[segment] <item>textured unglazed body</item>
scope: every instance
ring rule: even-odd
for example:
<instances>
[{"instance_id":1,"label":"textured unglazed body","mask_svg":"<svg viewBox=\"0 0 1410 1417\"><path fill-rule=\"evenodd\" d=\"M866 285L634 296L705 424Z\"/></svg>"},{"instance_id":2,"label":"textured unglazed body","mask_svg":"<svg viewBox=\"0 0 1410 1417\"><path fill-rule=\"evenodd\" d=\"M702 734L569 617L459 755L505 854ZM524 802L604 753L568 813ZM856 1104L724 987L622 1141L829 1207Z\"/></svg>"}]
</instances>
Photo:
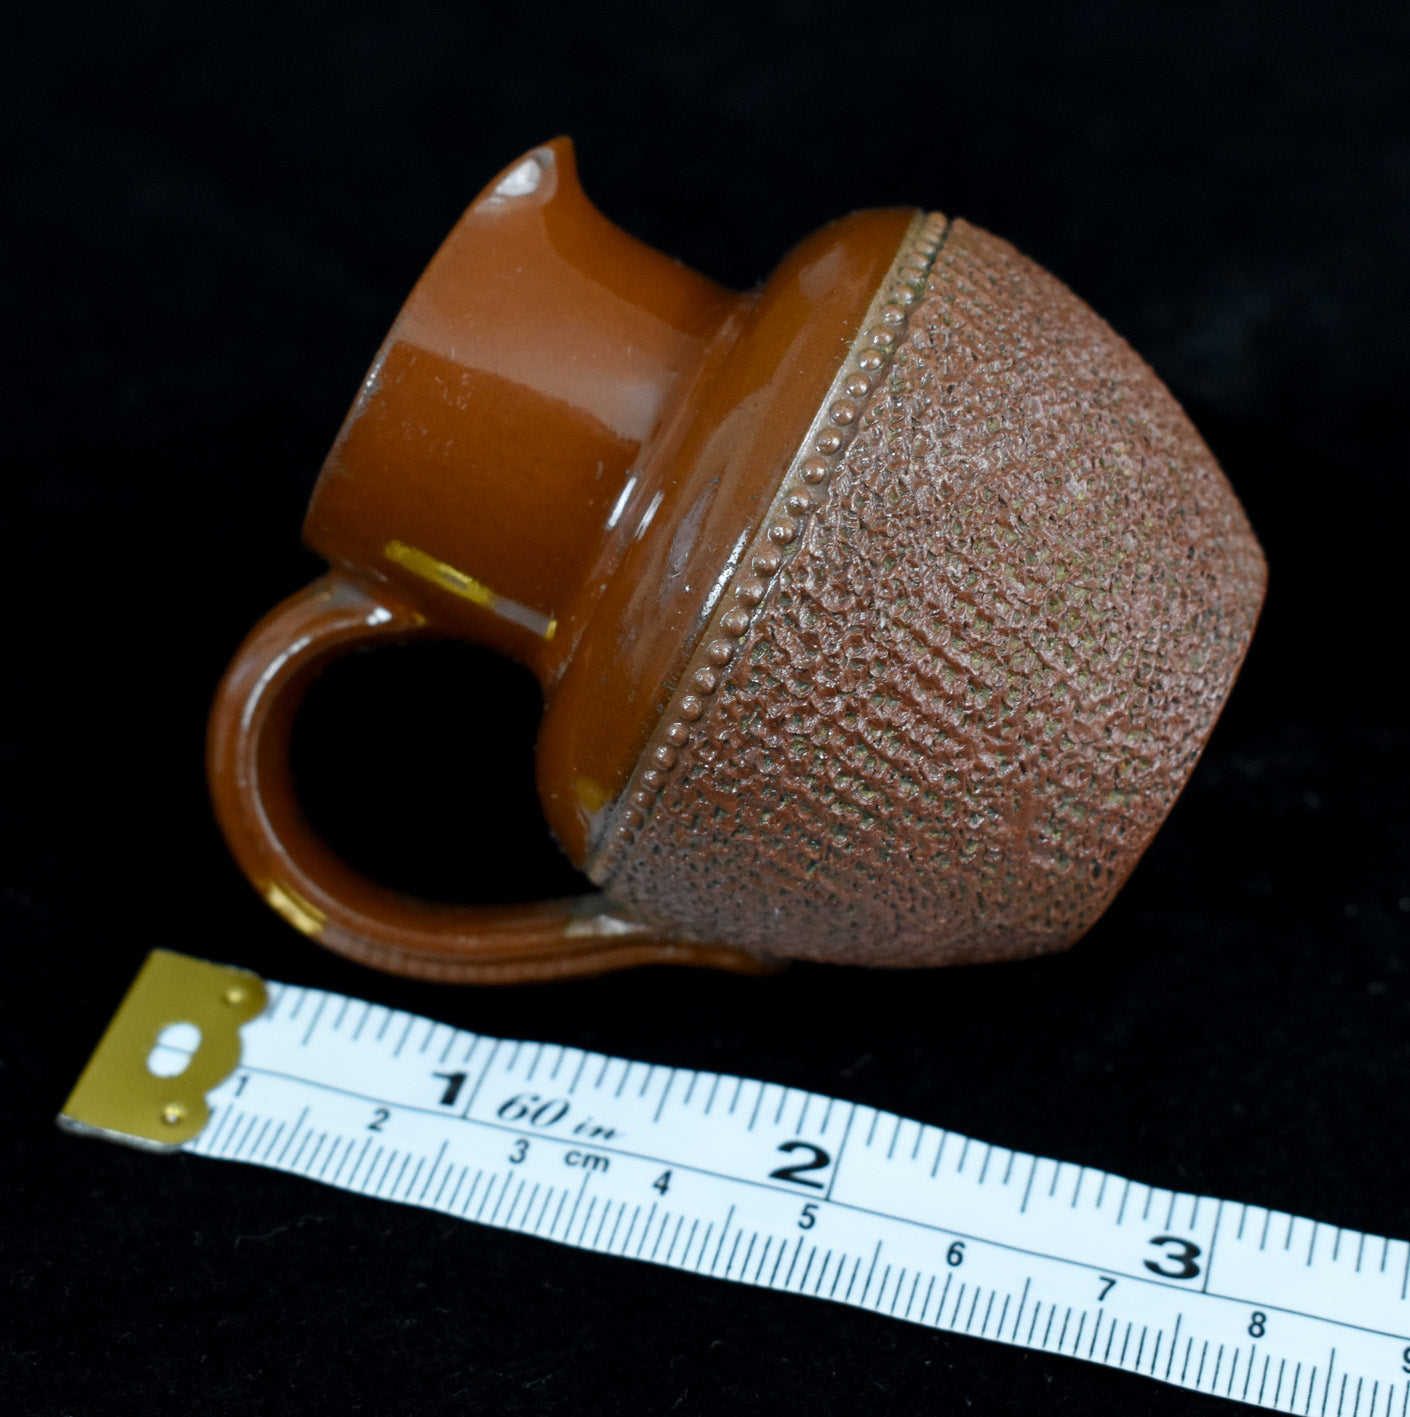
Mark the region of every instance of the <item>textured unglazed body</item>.
<instances>
[{"instance_id":1,"label":"textured unglazed body","mask_svg":"<svg viewBox=\"0 0 1410 1417\"><path fill-rule=\"evenodd\" d=\"M731 652L723 665L709 633L684 671L666 722L689 729L654 742L589 872L611 896L652 919L769 954L885 965L934 964L1024 956L1067 946L1092 924L1132 869L1191 772L1248 646L1265 588L1265 563L1238 501L1187 417L1139 356L1065 286L999 239L962 221L949 224L878 360L864 330L852 354L869 388L792 468L794 534L781 549L764 536L717 615Z\"/></svg>"}]
</instances>

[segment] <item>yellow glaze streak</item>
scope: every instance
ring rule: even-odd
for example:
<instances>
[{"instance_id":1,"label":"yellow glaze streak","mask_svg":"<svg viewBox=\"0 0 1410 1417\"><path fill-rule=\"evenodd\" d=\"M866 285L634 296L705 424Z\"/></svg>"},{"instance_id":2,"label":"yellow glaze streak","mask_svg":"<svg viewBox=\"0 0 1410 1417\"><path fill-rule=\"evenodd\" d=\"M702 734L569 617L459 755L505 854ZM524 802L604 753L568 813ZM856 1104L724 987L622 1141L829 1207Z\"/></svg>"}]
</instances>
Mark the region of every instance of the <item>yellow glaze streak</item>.
<instances>
[{"instance_id":1,"label":"yellow glaze streak","mask_svg":"<svg viewBox=\"0 0 1410 1417\"><path fill-rule=\"evenodd\" d=\"M578 801L589 814L594 814L602 809L609 800L607 794L597 782L584 775L577 775L574 784L574 790Z\"/></svg>"},{"instance_id":2,"label":"yellow glaze streak","mask_svg":"<svg viewBox=\"0 0 1410 1417\"><path fill-rule=\"evenodd\" d=\"M263 894L267 904L301 932L311 937L317 937L326 922L326 915L292 889L272 880L266 887Z\"/></svg>"},{"instance_id":3,"label":"yellow glaze streak","mask_svg":"<svg viewBox=\"0 0 1410 1417\"><path fill-rule=\"evenodd\" d=\"M454 567L433 557L428 553L397 540L391 540L384 548L384 553L389 560L459 596L485 608L493 610L501 598L487 586Z\"/></svg>"},{"instance_id":4,"label":"yellow glaze streak","mask_svg":"<svg viewBox=\"0 0 1410 1417\"><path fill-rule=\"evenodd\" d=\"M552 640L557 630L557 620L501 595L461 570L399 540L392 540L384 546L383 553L389 560L420 577L459 597L523 626L547 640Z\"/></svg>"}]
</instances>

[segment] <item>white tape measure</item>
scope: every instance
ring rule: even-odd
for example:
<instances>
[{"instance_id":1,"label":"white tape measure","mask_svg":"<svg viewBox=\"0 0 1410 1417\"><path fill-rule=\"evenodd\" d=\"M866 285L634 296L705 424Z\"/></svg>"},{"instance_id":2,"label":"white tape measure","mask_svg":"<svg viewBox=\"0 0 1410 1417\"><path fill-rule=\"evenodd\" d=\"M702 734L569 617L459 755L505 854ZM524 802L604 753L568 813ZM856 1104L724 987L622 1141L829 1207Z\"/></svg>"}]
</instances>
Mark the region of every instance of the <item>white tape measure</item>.
<instances>
[{"instance_id":1,"label":"white tape measure","mask_svg":"<svg viewBox=\"0 0 1410 1417\"><path fill-rule=\"evenodd\" d=\"M1410 1245L1275 1211L1155 1188L1081 1166L1011 1151L865 1106L740 1077L657 1066L550 1044L493 1039L340 995L270 982L266 1005L255 977L159 951L147 962L59 1120L70 1128L298 1173L325 1184L579 1247L872 1310L919 1324L1089 1361L1273 1410L1319 1417L1410 1417ZM179 1023L202 1030L188 1069L163 1077L182 1063Z\"/></svg>"}]
</instances>

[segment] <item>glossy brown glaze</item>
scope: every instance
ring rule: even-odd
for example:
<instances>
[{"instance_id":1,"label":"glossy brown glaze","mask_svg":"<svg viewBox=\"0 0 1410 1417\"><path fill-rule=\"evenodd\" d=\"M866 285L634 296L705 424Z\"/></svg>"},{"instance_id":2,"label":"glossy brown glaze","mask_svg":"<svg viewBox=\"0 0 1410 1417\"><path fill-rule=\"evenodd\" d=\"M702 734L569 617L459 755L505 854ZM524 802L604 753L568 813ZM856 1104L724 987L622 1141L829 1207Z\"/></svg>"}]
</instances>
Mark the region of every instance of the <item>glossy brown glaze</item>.
<instances>
[{"instance_id":1,"label":"glossy brown glaze","mask_svg":"<svg viewBox=\"0 0 1410 1417\"><path fill-rule=\"evenodd\" d=\"M808 239L755 295L730 294L616 231L584 199L562 139L505 170L465 214L399 316L331 453L310 508L305 537L335 570L267 616L235 657L212 714L209 765L218 816L240 864L272 906L319 942L377 966L436 979L493 982L588 973L656 960L756 969L786 955L880 964L945 963L1039 952L1070 942L1104 909L1187 777L1245 650L1262 590L1262 560L1232 493L1179 409L1147 368L1073 295L992 236L905 210L854 214ZM308 830L288 779L289 730L303 689L328 661L358 645L430 635L467 637L525 661L545 690L537 774L546 815L571 857L605 887L603 896L534 906L458 908L405 899L351 872Z\"/></svg>"},{"instance_id":2,"label":"glossy brown glaze","mask_svg":"<svg viewBox=\"0 0 1410 1417\"><path fill-rule=\"evenodd\" d=\"M312 497L303 533L307 544L330 561L392 584L439 628L521 659L546 683L555 680L574 640L564 609L592 573L611 514L643 443L661 423L680 384L693 380L712 341L727 342L749 299L726 291L622 233L591 206L578 185L571 145L561 140L534 151L500 175L466 212L421 277L380 350L330 453Z\"/></svg>"},{"instance_id":3,"label":"glossy brown glaze","mask_svg":"<svg viewBox=\"0 0 1410 1417\"><path fill-rule=\"evenodd\" d=\"M748 972L764 971L768 964L741 950L669 940L597 895L508 908L437 905L404 897L352 871L311 830L298 804L290 778L289 747L294 715L307 687L330 662L353 649L441 634L388 586L374 591L365 579L335 570L281 604L252 630L223 683L210 726L209 755L215 803L228 843L246 874L273 910L318 942L369 965L434 981L491 983L586 974L651 962L706 964Z\"/></svg>"}]
</instances>

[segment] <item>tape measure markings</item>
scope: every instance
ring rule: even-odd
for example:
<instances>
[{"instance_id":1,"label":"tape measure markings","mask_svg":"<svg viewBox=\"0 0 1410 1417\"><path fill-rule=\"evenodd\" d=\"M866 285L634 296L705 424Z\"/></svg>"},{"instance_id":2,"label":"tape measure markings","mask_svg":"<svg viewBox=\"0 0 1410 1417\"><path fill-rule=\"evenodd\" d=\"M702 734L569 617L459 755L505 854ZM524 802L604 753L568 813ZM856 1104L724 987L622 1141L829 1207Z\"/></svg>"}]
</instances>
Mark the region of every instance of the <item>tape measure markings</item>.
<instances>
[{"instance_id":1,"label":"tape measure markings","mask_svg":"<svg viewBox=\"0 0 1410 1417\"><path fill-rule=\"evenodd\" d=\"M931 1323L961 1332L974 1333L979 1302L988 1293L987 1302L977 1334L1097 1361L1129 1370L1146 1373L1201 1390L1218 1392L1219 1379L1227 1373L1224 1395L1234 1396L1242 1350L1237 1346L1231 1355L1226 1351L1227 1345L1219 1344L1214 1356L1214 1365L1206 1383L1205 1370L1210 1366L1210 1340L1203 1341L1197 1352L1194 1337L1188 1337L1183 1355L1179 1351L1179 1334L1186 1315L1178 1312L1168 1348L1165 1347L1164 1328L1157 1328L1145 1367L1142 1366L1147 1344L1152 1340L1150 1324L1143 1325L1137 1336L1134 1320L1126 1320L1123 1332L1121 1317L1107 1315L1104 1307L1100 1307L1083 1352L1087 1323L1092 1318L1090 1308L1075 1313L1072 1305L1050 1302L1046 1306L1046 1321L1044 1322L1045 1303L1036 1302L1031 1311L1028 1310L1031 1277L1026 1278L1008 1335L1003 1334L1008 1312L1016 1295L1006 1292L991 1334L989 1324L994 1320L993 1305L1003 1291L961 1281L947 1319L944 1312L956 1278L953 1274L946 1275L939 1297L930 1313L938 1275L902 1266L891 1281L893 1266L888 1263L883 1269L875 1298L869 1300L883 1248L883 1241L877 1241L870 1256L852 1254L848 1251L834 1252L831 1248L825 1254L812 1287L808 1286L808 1278L818 1257L818 1245L808 1245L808 1256L796 1285L792 1279L807 1242L805 1236L799 1236L791 1245L774 1236L765 1238L764 1248L760 1251L752 1277L748 1274L749 1263L761 1234L756 1230L750 1233L748 1246L738 1272L732 1273L738 1245L744 1234L742 1227L737 1227L733 1246L723 1269L719 1269L725 1242L728 1238L736 1207L729 1206L707 1271L706 1257L710 1253L710 1241L715 1238L715 1221L709 1221L702 1235L699 1229L701 1219L650 1206L634 1252L630 1245L642 1212L638 1203L619 1247L615 1237L626 1214L627 1201L614 1202L617 1213L605 1240L603 1232L614 1212L612 1201L603 1202L597 1227L589 1240L588 1234L597 1211L597 1198L591 1198L575 1239L572 1230L593 1172L585 1172L565 1224L559 1229L563 1208L574 1189L550 1186L545 1191L539 1181L532 1188L517 1223L515 1218L528 1183L521 1179L502 1221L500 1213L515 1177L511 1171L492 1171L486 1184L484 1167L478 1168L469 1190L457 1208L456 1202L469 1174L470 1164L460 1165L460 1174L444 1204L441 1201L446 1184L455 1171L454 1166L448 1168L435 1195L427 1199L437 1171L443 1164L449 1140L443 1140L421 1187L413 1199L426 1157L422 1156L410 1178L405 1177L412 1153L395 1148L388 1152L379 1144L360 1183L357 1176L372 1145L372 1138L363 1139L363 1149L346 1181L340 1179L348 1158L357 1147L357 1137L336 1137L316 1176L312 1172L330 1133L325 1129L320 1134L314 1148L300 1166L301 1153L315 1130L309 1126L299 1148L283 1168L359 1191L360 1194L430 1206L488 1224L549 1237L575 1246L624 1255L631 1255L699 1273L713 1273L763 1286L827 1297L920 1323ZM1276 1372L1271 1367L1273 1355L1265 1355L1261 1371L1257 1364L1257 1345L1253 1344L1244 1365L1244 1382L1238 1396L1259 1403L1280 1407L1283 1386L1288 1379L1286 1359L1280 1359ZM242 1156L259 1114L248 1114L226 1103L226 1115L208 1133L210 1146L196 1145L192 1149L238 1159L255 1159ZM1315 1402L1320 1364L1312 1364L1307 1372L1307 1385L1303 1387L1302 1374L1306 1365L1297 1361L1288 1393L1288 1409L1310 1413ZM263 1158L257 1158L265 1164L284 1166L283 1160L299 1129L307 1124L307 1108L301 1114L281 1153L272 1164L268 1159L279 1134L272 1138ZM1322 1387L1323 1413L1334 1389L1335 1356L1334 1346L1328 1351L1328 1367ZM1168 1194L1166 1219L1169 1220L1181 1198L1191 1201L1192 1224L1196 1217L1200 1197ZM399 1103L402 1108L441 1120L472 1120L465 1116L448 1117L415 1104ZM907 1224L923 1224L886 1213L848 1205L846 1208ZM1352 1396L1350 1414L1360 1413L1365 1383L1360 1380ZM375 1102L376 1096L315 1084L359 1101ZM893 1114L874 1113L868 1140L874 1140L876 1128L884 1118L890 1117L894 1124L905 1119L895 1118ZM1366 1409L1368 1413L1377 1411L1380 1383L1374 1381ZM345 1147L342 1160L331 1178L325 1173L340 1145ZM238 1144L233 1140L241 1128L238 1120L229 1126L232 1119L249 1115L250 1123ZM588 1062L603 1055L583 1054L580 1058L573 1090ZM863 1259L869 1260L861 1291L852 1299ZM664 1256L659 1251L673 1216L677 1222ZM1343 1375L1343 1387L1338 1393L1338 1414L1345 1410L1347 1374ZM914 1309L922 1277L929 1280L919 1311ZM556 1193L559 1201L552 1221L545 1232L544 1222ZM691 1222L679 1260L676 1257L682 1230L687 1219ZM660 1160L612 1148L613 1153L635 1160ZM272 1070L259 1070L280 1080L307 1083L307 1079L293 1079ZM1390 1413L1395 1391L1393 1382L1387 1387L1385 1412ZM656 1240L649 1255L643 1253L653 1225L656 1225ZM775 1244L779 1245L774 1264L766 1281L764 1273ZM1156 1193L1148 1188L1143 1217L1147 1218ZM491 1130L518 1135L518 1128L489 1124ZM604 1066L599 1074L599 1086L614 1059L602 1057ZM842 1276L848 1273L848 1261L852 1264L846 1289L838 1293ZM497 1049L492 1047L481 1078L487 1075ZM775 1120L781 1119L788 1089L780 1099ZM402 1164L389 1188L387 1182L399 1157ZM1070 1347L1066 1341L1074 1316L1078 1319ZM1173 1286L1132 1276L1143 1283L1153 1283L1158 1288L1173 1289ZM826 1296L822 1295L830 1268L834 1272ZM1402 1393L1401 1413L1405 1412L1410 1389ZM542 1195L537 1218L529 1223L536 1202ZM1131 1186L1124 1183L1122 1207L1127 1202ZM1258 1390L1251 1390L1254 1373L1260 1374ZM903 1292L908 1296L904 1310L897 1312ZM517 1054L504 1069L509 1074L517 1063ZM1266 1388L1270 1375L1274 1378L1273 1392L1268 1394ZM790 1265L781 1278L778 1276L786 1257ZM895 1131L887 1154L894 1158ZM763 1185L763 1189L784 1195L780 1188ZM497 1191L494 1207L486 1216L486 1208ZM561 1138L536 1137L536 1140L554 1140L565 1146ZM469 1215L477 1196L480 1203L473 1216ZM1294 1405L1299 1394L1305 1398L1300 1409ZM1047 1258L1034 1252L1017 1251L1036 1258ZM644 1095L651 1079L645 1079L640 1095ZM770 1085L759 1085L759 1099ZM721 1173L706 1172L711 1178L721 1179ZM713 1085L722 1080L719 1075L711 1075ZM1002 1242L980 1241L1003 1248ZM1022 1329L1025 1315L1029 1318L1026 1332ZM761 1183L745 1178L745 1183L759 1186ZM967 1293L970 1299L968 1310L963 1306ZM1130 1353L1132 1339L1136 1339L1136 1350ZM1050 1187L1050 1195L1056 1195L1056 1185ZM906 1289L906 1278L912 1279L909 1291ZM1115 1347L1118 1334L1121 1336L1120 1348ZM251 1150L257 1150L262 1133ZM701 1074L693 1074L693 1081L698 1082ZM1030 1167L1030 1181L1037 1165ZM373 1182L380 1165L382 1174ZM1162 1372L1159 1359L1166 1358ZM1114 1179L1103 1174L1103 1182ZM852 1115L862 1108L853 1106ZM890 1291L890 1302L886 1303L887 1292ZM252 1066L241 1071L256 1071ZM615 1095L620 1096L621 1082ZM811 1097L804 1100L827 1100ZM1043 1159L1029 1158L1032 1163ZM219 1133L225 1132L223 1143ZM1174 1367L1178 1357L1181 1365ZM959 1316L964 1313L963 1325ZM955 1233L947 1229L945 1235Z\"/></svg>"},{"instance_id":2,"label":"tape measure markings","mask_svg":"<svg viewBox=\"0 0 1410 1417\"><path fill-rule=\"evenodd\" d=\"M565 1058L575 1052L579 1053L577 1070L567 1090L570 1097L575 1095L584 1070L594 1058L600 1063L598 1075L591 1086L600 1091L612 1066L619 1063L623 1071L612 1094L615 1100L621 1098L632 1068L642 1068L643 1076L637 1096L644 1097L655 1077L664 1070L667 1080L653 1116L653 1122L659 1122L674 1082L685 1070L673 1070L545 1044L528 1045L521 1042L513 1045L513 1053L503 1069L506 1074L512 1076L526 1047L533 1047L536 1055L523 1081L532 1081L545 1053L551 1050L557 1057L549 1080L555 1080ZM764 1100L772 1087L778 1090L778 1103L773 1119L775 1127L780 1123L791 1096L798 1098L801 1104L795 1131L804 1130L808 1109L816 1101L824 1106L824 1118L817 1135L827 1137L835 1100L769 1084L753 1083L741 1078L727 1078L718 1074L691 1072L685 1095L679 1105L688 1106L703 1077L710 1078L711 1086L702 1115L710 1115L721 1081L734 1081L735 1088L729 1111L734 1114L743 1087L751 1084L757 1091L747 1130L754 1130ZM1065 1174L1073 1177L1073 1192L1069 1207L1076 1208L1089 1169L1012 1152L961 1137L962 1148L955 1175L963 1175L969 1150L974 1145L984 1146L985 1159L981 1166L978 1184L983 1185L995 1151L1003 1151L1009 1159L1002 1185L1009 1184L1014 1162L1020 1159L1029 1161L1029 1174L1019 1213L1026 1214L1039 1168L1045 1165L1051 1168L1051 1179L1047 1188L1047 1199L1056 1199ZM915 1128L915 1141L910 1150L911 1161L916 1159L927 1132L936 1138L936 1154L929 1172L931 1178L935 1177L946 1146L954 1134L927 1127L896 1115L848 1104L847 1130L858 1111L870 1111L872 1115L865 1144L868 1149L874 1148L878 1128L888 1120L892 1127L891 1139L886 1149L885 1160L894 1161L902 1128L908 1126ZM491 1048L465 1106L458 1113L461 1119L511 1135L520 1135L525 1129L508 1124L470 1115L479 1089L489 1075L503 1041L483 1039L476 1035L464 1035L470 1045L463 1063L468 1065L482 1042L491 1041ZM1168 1229L1175 1223L1177 1206L1182 1199L1190 1202L1191 1214L1185 1228L1193 1233L1201 1233L1198 1222L1200 1206L1209 1199L1139 1186L1147 1194L1140 1214L1143 1221L1148 1221L1155 1201L1165 1199L1167 1207L1162 1226ZM931 1222L921 1216L867 1206L839 1199L835 1190L846 1148L844 1135L826 1189L827 1197L835 1204L890 1220L931 1228ZM405 1098L391 1098L384 1088L377 1093L353 1091L337 1084L298 1075L298 1080L373 1102L395 1101L400 1108L443 1119L446 1114ZM1281 1215L1287 1224L1283 1249L1289 1252L1299 1224L1309 1226L1309 1243L1306 1263L1310 1268L1321 1232L1334 1228L1312 1223L1290 1215ZM770 1185L758 1179L720 1171L716 1168L677 1159L676 1165L721 1179L786 1193L787 1187ZM1052 1257L1052 1250L1021 1246L963 1231L950 1231L961 1238L983 1239L986 1243L1041 1257ZM1392 1244L1398 1245L1406 1252L1399 1298L1405 1298L1406 1279L1410 1279L1410 1247L1401 1242L1383 1240L1380 1271L1384 1272ZM596 1147L612 1154L637 1160L657 1160L657 1155L631 1151L596 1137ZM398 1058L418 1019L404 1014L405 1025L391 1057ZM1116 1220L1118 1226L1124 1224L1130 1195L1134 1182L1122 1181L1122 1197ZM1091 1172L1101 1178L1094 1204L1099 1210L1103 1205L1107 1183L1114 1178L1106 1173ZM1264 1211L1264 1224L1258 1249L1266 1250L1270 1223L1280 1212ZM420 1019L428 1026L419 1052L424 1055L437 1028L446 1028ZM311 1039L322 1008L321 1004L300 1043L304 1048ZM1115 1267L1086 1261L1079 1256L1070 1256L1068 1260L1094 1270ZM446 1045L441 1054L441 1061L445 1061L454 1045L456 1031L447 1029ZM1251 1207L1244 1205L1236 1238L1243 1239ZM397 1014L384 1010L385 1016L377 1038L383 1038ZM1312 1317L1326 1316L1287 1305L1277 1307L1289 1313ZM1215 1201L1216 1221L1210 1237L1212 1249L1224 1203ZM1355 1271L1360 1274L1366 1236L1360 1236ZM1342 1231L1336 1228L1332 1258L1339 1259ZM1396 1336L1391 1330L1360 1324L1368 1332ZM1203 1280L1204 1292L1208 1292L1210 1269L1206 1267ZM294 1012L301 1010L303 999L301 990ZM1144 1280L1144 1276L1129 1272L1127 1277ZM1344 1316L1342 1323L1355 1323Z\"/></svg>"},{"instance_id":3,"label":"tape measure markings","mask_svg":"<svg viewBox=\"0 0 1410 1417\"><path fill-rule=\"evenodd\" d=\"M270 983L266 1010L242 1029L242 1062L209 1096L210 1120L184 1149L283 1170L363 1195L405 1203L590 1250L858 1307L923 1325L1078 1358L1305 1417L1410 1417L1410 1244L1258 1207L1145 1185L1096 1169L1000 1147L862 1104L732 1075L635 1061L557 1044L494 1039L341 995ZM82 1130L159 1145L160 1123L134 1129L70 1102L64 1121ZM156 960L148 993L218 973L220 968L168 955ZM253 1013L259 980L226 970L225 1002ZM116 1104L99 1067L85 1096ZM140 976L112 1027L139 995Z\"/></svg>"}]
</instances>

